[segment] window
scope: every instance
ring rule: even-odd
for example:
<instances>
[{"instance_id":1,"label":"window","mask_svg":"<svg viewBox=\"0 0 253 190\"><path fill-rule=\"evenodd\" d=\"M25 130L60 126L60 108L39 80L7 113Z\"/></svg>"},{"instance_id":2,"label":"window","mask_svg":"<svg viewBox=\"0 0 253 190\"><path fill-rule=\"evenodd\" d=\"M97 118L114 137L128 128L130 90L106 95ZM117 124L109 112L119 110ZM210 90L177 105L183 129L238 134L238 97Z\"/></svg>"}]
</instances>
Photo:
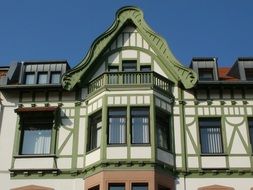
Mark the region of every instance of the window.
<instances>
[{"instance_id":1,"label":"window","mask_svg":"<svg viewBox=\"0 0 253 190\"><path fill-rule=\"evenodd\" d=\"M253 153L253 118L249 118L248 120L249 132L250 141L252 150Z\"/></svg>"},{"instance_id":2,"label":"window","mask_svg":"<svg viewBox=\"0 0 253 190\"><path fill-rule=\"evenodd\" d=\"M109 138L108 143L111 144L121 144L126 143L126 115L127 113L125 108L110 108L109 111L108 123L109 129Z\"/></svg>"},{"instance_id":3,"label":"window","mask_svg":"<svg viewBox=\"0 0 253 190\"><path fill-rule=\"evenodd\" d=\"M151 70L151 66L149 65L142 65L144 66L140 66L140 70L144 72L152 71Z\"/></svg>"},{"instance_id":4,"label":"window","mask_svg":"<svg viewBox=\"0 0 253 190\"><path fill-rule=\"evenodd\" d=\"M132 190L148 190L148 184L144 183L145 184L141 183L133 183L132 186Z\"/></svg>"},{"instance_id":5,"label":"window","mask_svg":"<svg viewBox=\"0 0 253 190\"><path fill-rule=\"evenodd\" d=\"M39 72L38 75L38 79L37 83L40 84L46 84L47 82L48 73L46 72Z\"/></svg>"},{"instance_id":6,"label":"window","mask_svg":"<svg viewBox=\"0 0 253 190\"><path fill-rule=\"evenodd\" d=\"M137 79L137 75L134 73L130 73L136 71L137 69L137 61L135 60L124 60L126 61L122 61L122 70L125 72L131 72L129 73L124 73L123 82L125 84L132 84L136 83Z\"/></svg>"},{"instance_id":7,"label":"window","mask_svg":"<svg viewBox=\"0 0 253 190\"><path fill-rule=\"evenodd\" d=\"M96 148L100 147L101 135L102 122L102 118L101 111L98 112L89 117L89 130L88 135L89 140L88 147L87 146L88 151L92 150Z\"/></svg>"},{"instance_id":8,"label":"window","mask_svg":"<svg viewBox=\"0 0 253 190\"><path fill-rule=\"evenodd\" d=\"M62 72L51 72L51 79L50 83L53 84L59 84L60 83L61 73Z\"/></svg>"},{"instance_id":9,"label":"window","mask_svg":"<svg viewBox=\"0 0 253 190\"><path fill-rule=\"evenodd\" d=\"M131 140L133 144L142 144L149 143L149 109L147 108L132 108L131 111L131 126L132 138Z\"/></svg>"},{"instance_id":10,"label":"window","mask_svg":"<svg viewBox=\"0 0 253 190\"><path fill-rule=\"evenodd\" d=\"M125 184L119 183L121 184L116 183L118 184L109 184L109 190L125 190Z\"/></svg>"},{"instance_id":11,"label":"window","mask_svg":"<svg viewBox=\"0 0 253 190\"><path fill-rule=\"evenodd\" d=\"M245 70L245 74L246 80L248 80L253 81L253 68L246 68Z\"/></svg>"},{"instance_id":12,"label":"window","mask_svg":"<svg viewBox=\"0 0 253 190\"><path fill-rule=\"evenodd\" d=\"M137 61L135 60L123 60L122 63L122 70L126 72L136 71L137 69Z\"/></svg>"},{"instance_id":13,"label":"window","mask_svg":"<svg viewBox=\"0 0 253 190\"><path fill-rule=\"evenodd\" d=\"M221 130L221 125L220 118L200 118L199 121L200 136L201 146L201 152L205 154L218 154L223 153L222 137Z\"/></svg>"},{"instance_id":14,"label":"window","mask_svg":"<svg viewBox=\"0 0 253 190\"><path fill-rule=\"evenodd\" d=\"M156 119L157 137L157 143L158 147L164 149L168 151L171 151L171 133L170 115L167 113L163 111L157 110L156 115Z\"/></svg>"},{"instance_id":15,"label":"window","mask_svg":"<svg viewBox=\"0 0 253 190\"><path fill-rule=\"evenodd\" d=\"M29 72L25 73L25 84L35 84L35 73L33 72Z\"/></svg>"},{"instance_id":16,"label":"window","mask_svg":"<svg viewBox=\"0 0 253 190\"><path fill-rule=\"evenodd\" d=\"M20 154L24 155L45 154L50 154L51 141L53 124L53 114L49 112L42 112L36 113L23 114L22 113L20 123L21 121L21 141Z\"/></svg>"},{"instance_id":17,"label":"window","mask_svg":"<svg viewBox=\"0 0 253 190\"><path fill-rule=\"evenodd\" d=\"M214 79L213 74L213 69L211 68L199 68L198 72L199 74L199 80L202 81L209 81Z\"/></svg>"}]
</instances>

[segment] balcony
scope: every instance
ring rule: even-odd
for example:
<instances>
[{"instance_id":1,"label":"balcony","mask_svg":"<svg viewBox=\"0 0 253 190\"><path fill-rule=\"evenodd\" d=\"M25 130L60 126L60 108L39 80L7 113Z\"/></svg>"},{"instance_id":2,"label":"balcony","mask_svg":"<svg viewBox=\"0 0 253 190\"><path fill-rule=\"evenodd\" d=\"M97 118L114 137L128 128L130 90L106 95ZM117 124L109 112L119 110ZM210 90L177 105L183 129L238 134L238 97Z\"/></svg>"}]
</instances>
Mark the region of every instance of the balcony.
<instances>
[{"instance_id":1,"label":"balcony","mask_svg":"<svg viewBox=\"0 0 253 190\"><path fill-rule=\"evenodd\" d=\"M159 90L160 91L167 94L171 94L171 92L172 82L170 81L166 78L154 72L150 71L148 72L106 72L102 74L93 80L89 82L88 87L88 94L91 94L99 90L104 87L109 88L119 88L117 89L124 88L134 88L139 89L147 87Z\"/></svg>"}]
</instances>

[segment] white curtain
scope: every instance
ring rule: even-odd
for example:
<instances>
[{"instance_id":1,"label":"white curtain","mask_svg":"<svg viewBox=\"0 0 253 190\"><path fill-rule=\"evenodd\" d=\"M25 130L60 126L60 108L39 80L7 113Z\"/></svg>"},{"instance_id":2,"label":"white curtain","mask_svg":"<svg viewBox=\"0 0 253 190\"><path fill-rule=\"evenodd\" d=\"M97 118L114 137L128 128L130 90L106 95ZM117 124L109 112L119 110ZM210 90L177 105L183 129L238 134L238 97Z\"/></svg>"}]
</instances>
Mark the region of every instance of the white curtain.
<instances>
[{"instance_id":1,"label":"white curtain","mask_svg":"<svg viewBox=\"0 0 253 190\"><path fill-rule=\"evenodd\" d=\"M201 131L201 139L202 153L222 153L223 151L222 147L221 132L220 128L212 127L208 127L210 128L202 128Z\"/></svg>"}]
</instances>

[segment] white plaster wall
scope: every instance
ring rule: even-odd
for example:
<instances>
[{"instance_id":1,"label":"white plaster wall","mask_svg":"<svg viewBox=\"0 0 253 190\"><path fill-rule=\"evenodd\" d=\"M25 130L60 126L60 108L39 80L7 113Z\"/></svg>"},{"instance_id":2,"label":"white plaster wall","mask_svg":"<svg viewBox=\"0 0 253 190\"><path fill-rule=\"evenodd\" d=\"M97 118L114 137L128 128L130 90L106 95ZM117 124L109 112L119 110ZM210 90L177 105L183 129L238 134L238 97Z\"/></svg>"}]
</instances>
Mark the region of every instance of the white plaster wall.
<instances>
[{"instance_id":1,"label":"white plaster wall","mask_svg":"<svg viewBox=\"0 0 253 190\"><path fill-rule=\"evenodd\" d=\"M146 53L142 52L140 52L140 63L151 63L151 56Z\"/></svg>"},{"instance_id":2,"label":"white plaster wall","mask_svg":"<svg viewBox=\"0 0 253 190\"><path fill-rule=\"evenodd\" d=\"M78 154L84 154L85 142L86 132L85 128L86 120L85 118L80 118L79 123L79 128L78 143Z\"/></svg>"},{"instance_id":3,"label":"white plaster wall","mask_svg":"<svg viewBox=\"0 0 253 190\"><path fill-rule=\"evenodd\" d=\"M185 185L183 184L184 182L183 178L179 178L178 181L176 188L182 190L198 190L199 187L201 187L213 185L218 185L232 187L236 190L251 190L249 189L253 186L252 179L253 178L187 178L185 181Z\"/></svg>"},{"instance_id":4,"label":"white plaster wall","mask_svg":"<svg viewBox=\"0 0 253 190\"><path fill-rule=\"evenodd\" d=\"M95 79L97 77L102 74L105 70L105 63L102 63L99 68L93 76L91 80Z\"/></svg>"},{"instance_id":5,"label":"white plaster wall","mask_svg":"<svg viewBox=\"0 0 253 190\"><path fill-rule=\"evenodd\" d=\"M117 52L113 54L108 57L108 63L110 63L117 64L118 66L119 62L119 54L120 56L119 52Z\"/></svg>"},{"instance_id":6,"label":"white plaster wall","mask_svg":"<svg viewBox=\"0 0 253 190\"><path fill-rule=\"evenodd\" d=\"M156 61L154 61L154 71L159 74L167 78L169 78L167 76L164 72Z\"/></svg>"},{"instance_id":7,"label":"white plaster wall","mask_svg":"<svg viewBox=\"0 0 253 190\"><path fill-rule=\"evenodd\" d=\"M88 166L100 160L100 149L98 149L86 155L85 166Z\"/></svg>"},{"instance_id":8,"label":"white plaster wall","mask_svg":"<svg viewBox=\"0 0 253 190\"><path fill-rule=\"evenodd\" d=\"M202 156L201 158L202 164L202 168L226 168L226 160L225 156Z\"/></svg>"},{"instance_id":9,"label":"white plaster wall","mask_svg":"<svg viewBox=\"0 0 253 190\"><path fill-rule=\"evenodd\" d=\"M182 152L181 147L182 149L181 142L181 138L180 123L180 117L178 116L174 116L174 136L176 137L175 140L175 150L176 154L180 154Z\"/></svg>"},{"instance_id":10,"label":"white plaster wall","mask_svg":"<svg viewBox=\"0 0 253 190\"><path fill-rule=\"evenodd\" d=\"M132 159L147 159L151 158L151 147L131 147L131 150L130 148L131 153L130 154Z\"/></svg>"},{"instance_id":11,"label":"white plaster wall","mask_svg":"<svg viewBox=\"0 0 253 190\"><path fill-rule=\"evenodd\" d=\"M26 186L31 185L43 186L47 187L52 188L55 190L84 190L84 181L82 178L72 179L30 179L28 180L26 179L10 180L8 176L4 176L3 179L5 182L6 183L1 183L1 189L6 190L14 188ZM1 179L3 177L1 176L0 176Z\"/></svg>"},{"instance_id":12,"label":"white plaster wall","mask_svg":"<svg viewBox=\"0 0 253 190\"><path fill-rule=\"evenodd\" d=\"M188 164L189 168L198 168L199 167L198 158L199 157L188 157Z\"/></svg>"},{"instance_id":13,"label":"white plaster wall","mask_svg":"<svg viewBox=\"0 0 253 190\"><path fill-rule=\"evenodd\" d=\"M237 156L238 157L232 156L234 157L229 157L229 166L232 168L250 168L250 159L249 157Z\"/></svg>"},{"instance_id":14,"label":"white plaster wall","mask_svg":"<svg viewBox=\"0 0 253 190\"><path fill-rule=\"evenodd\" d=\"M127 147L107 147L107 159L126 159L127 157Z\"/></svg>"},{"instance_id":15,"label":"white plaster wall","mask_svg":"<svg viewBox=\"0 0 253 190\"><path fill-rule=\"evenodd\" d=\"M60 169L70 169L71 167L71 160L73 159L69 158L58 158L57 161L57 167Z\"/></svg>"},{"instance_id":16,"label":"white plaster wall","mask_svg":"<svg viewBox=\"0 0 253 190\"><path fill-rule=\"evenodd\" d=\"M17 115L14 111L14 108L16 107L4 107L3 110L3 114L1 130L0 137L0 171L7 171L10 169L11 165L12 158L12 154L14 143L15 130L16 130Z\"/></svg>"},{"instance_id":17,"label":"white plaster wall","mask_svg":"<svg viewBox=\"0 0 253 190\"><path fill-rule=\"evenodd\" d=\"M181 168L182 166L182 157L180 156L176 156L176 166L177 168Z\"/></svg>"},{"instance_id":18,"label":"white plaster wall","mask_svg":"<svg viewBox=\"0 0 253 190\"><path fill-rule=\"evenodd\" d=\"M53 168L54 158L17 158L19 159L15 159L14 166L15 169L36 169L44 169Z\"/></svg>"},{"instance_id":19,"label":"white plaster wall","mask_svg":"<svg viewBox=\"0 0 253 190\"><path fill-rule=\"evenodd\" d=\"M169 153L158 148L157 151L157 159L163 162L173 166L174 164L174 162L173 155Z\"/></svg>"},{"instance_id":20,"label":"white plaster wall","mask_svg":"<svg viewBox=\"0 0 253 190\"><path fill-rule=\"evenodd\" d=\"M136 58L137 60L137 50L123 50L122 53L122 59L132 58Z\"/></svg>"}]
</instances>

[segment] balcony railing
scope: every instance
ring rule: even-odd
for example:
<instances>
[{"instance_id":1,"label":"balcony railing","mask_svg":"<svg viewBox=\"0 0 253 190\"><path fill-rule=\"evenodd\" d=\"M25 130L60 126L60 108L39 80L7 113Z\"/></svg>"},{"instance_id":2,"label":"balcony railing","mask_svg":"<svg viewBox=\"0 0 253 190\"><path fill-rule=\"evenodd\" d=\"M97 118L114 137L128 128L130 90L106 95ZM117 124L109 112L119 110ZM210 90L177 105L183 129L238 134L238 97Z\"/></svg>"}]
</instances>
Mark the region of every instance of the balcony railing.
<instances>
[{"instance_id":1,"label":"balcony railing","mask_svg":"<svg viewBox=\"0 0 253 190\"><path fill-rule=\"evenodd\" d=\"M133 87L143 87L148 86L158 88L158 89L168 93L171 92L171 88L172 84L168 79L154 72L105 72L90 82L88 86L88 92L89 94L105 86L112 87L128 87L126 86Z\"/></svg>"}]
</instances>

